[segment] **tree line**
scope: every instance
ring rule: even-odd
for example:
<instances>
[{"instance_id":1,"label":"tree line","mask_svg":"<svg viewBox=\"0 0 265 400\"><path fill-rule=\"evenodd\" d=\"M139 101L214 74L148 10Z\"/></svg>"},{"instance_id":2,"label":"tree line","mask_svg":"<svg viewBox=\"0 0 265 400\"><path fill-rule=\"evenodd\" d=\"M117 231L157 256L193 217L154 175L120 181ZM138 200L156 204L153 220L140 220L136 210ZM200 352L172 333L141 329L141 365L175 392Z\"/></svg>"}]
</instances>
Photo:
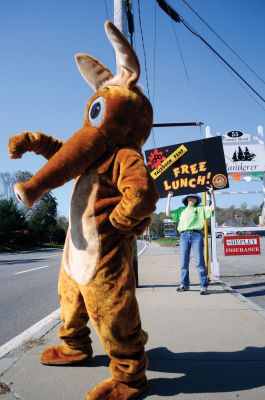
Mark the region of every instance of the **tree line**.
<instances>
[{"instance_id":1,"label":"tree line","mask_svg":"<svg viewBox=\"0 0 265 400\"><path fill-rule=\"evenodd\" d=\"M29 171L18 171L13 173L8 172L0 173L0 245L24 244L35 245L39 245L45 243L54 243L63 244L65 240L68 224L67 218L58 214L57 207L57 201L51 191L42 196L31 208L22 207L17 200L13 188L14 184L19 181L24 182L28 180L33 176ZM221 227L224 223L228 226L253 226L258 224L263 204L249 208L246 203L242 203L238 209L233 204L228 208L217 208L216 213L216 222ZM152 217L152 223L149 229L150 236L164 237L164 225L165 213L161 212L159 213L154 213Z\"/></svg>"},{"instance_id":2,"label":"tree line","mask_svg":"<svg viewBox=\"0 0 265 400\"><path fill-rule=\"evenodd\" d=\"M47 193L30 208L23 207L17 200L13 188L14 184L19 181L24 182L28 180L33 176L29 171L18 171L13 173L7 172L0 173L0 245L6 246L25 245L38 245L46 243L55 243L60 244L64 243L68 224L67 218L58 214L57 207L57 200L51 192Z\"/></svg>"},{"instance_id":3,"label":"tree line","mask_svg":"<svg viewBox=\"0 0 265 400\"><path fill-rule=\"evenodd\" d=\"M217 226L222 226L224 223L228 226L235 226L239 227L248 226L254 226L259 224L259 217L261 214L263 203L259 206L254 206L250 208L247 207L247 203L243 202L238 208L233 205L227 208L221 208L217 207L216 214L216 218ZM152 217L152 223L149 229L150 236L164 237L164 220L166 217L164 212L159 213L154 213ZM210 224L209 229L210 231Z\"/></svg>"}]
</instances>

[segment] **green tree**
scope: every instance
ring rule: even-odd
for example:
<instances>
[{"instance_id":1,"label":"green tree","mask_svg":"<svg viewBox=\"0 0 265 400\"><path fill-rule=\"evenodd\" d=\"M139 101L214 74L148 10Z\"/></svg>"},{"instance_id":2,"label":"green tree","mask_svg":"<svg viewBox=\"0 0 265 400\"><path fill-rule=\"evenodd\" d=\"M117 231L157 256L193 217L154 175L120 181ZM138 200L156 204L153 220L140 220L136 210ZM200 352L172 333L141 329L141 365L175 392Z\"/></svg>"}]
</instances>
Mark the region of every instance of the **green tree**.
<instances>
[{"instance_id":1,"label":"green tree","mask_svg":"<svg viewBox=\"0 0 265 400\"><path fill-rule=\"evenodd\" d=\"M11 239L15 237L17 238L23 236L23 230L27 228L27 222L22 210L19 209L13 198L7 199L0 199L0 243L8 243Z\"/></svg>"},{"instance_id":2,"label":"green tree","mask_svg":"<svg viewBox=\"0 0 265 400\"><path fill-rule=\"evenodd\" d=\"M161 212L159 214L155 213L152 216L152 222L149 229L150 233L150 237L154 235L160 237L164 236L164 222L163 222L166 217L165 218L165 213Z\"/></svg>"},{"instance_id":3,"label":"green tree","mask_svg":"<svg viewBox=\"0 0 265 400\"><path fill-rule=\"evenodd\" d=\"M36 242L41 243L46 242L50 242L52 239L52 234L53 230L57 224L57 219L56 221L57 213L57 202L54 196L49 192L44 195L34 205L30 210L30 212L27 217L29 225L29 228Z\"/></svg>"},{"instance_id":4,"label":"green tree","mask_svg":"<svg viewBox=\"0 0 265 400\"><path fill-rule=\"evenodd\" d=\"M69 223L68 224L68 219L64 216L58 216L56 222L57 222L55 227L53 228L52 233L52 241L57 243L62 244L64 243L68 227Z\"/></svg>"},{"instance_id":5,"label":"green tree","mask_svg":"<svg viewBox=\"0 0 265 400\"><path fill-rule=\"evenodd\" d=\"M216 214L217 223L220 227L224 222L229 226L252 226L257 225L259 220L259 216L261 212L261 206L254 206L249 209L246 202L245 202L240 205L240 208L237 208L233 205L226 209L218 208Z\"/></svg>"},{"instance_id":6,"label":"green tree","mask_svg":"<svg viewBox=\"0 0 265 400\"><path fill-rule=\"evenodd\" d=\"M1 201L0 226L0 238L7 238L7 230L10 234L8 240L12 239L13 243L18 239L18 232L25 228L28 228L28 239L37 243L50 242L54 242L63 243L65 239L66 233L68 226L68 221L66 217L57 215L57 203L56 199L50 191L43 196L30 208L22 206L16 199L13 187L16 182L26 182L34 176L29 171L17 171L12 173L6 172L0 173L0 197Z\"/></svg>"}]
</instances>

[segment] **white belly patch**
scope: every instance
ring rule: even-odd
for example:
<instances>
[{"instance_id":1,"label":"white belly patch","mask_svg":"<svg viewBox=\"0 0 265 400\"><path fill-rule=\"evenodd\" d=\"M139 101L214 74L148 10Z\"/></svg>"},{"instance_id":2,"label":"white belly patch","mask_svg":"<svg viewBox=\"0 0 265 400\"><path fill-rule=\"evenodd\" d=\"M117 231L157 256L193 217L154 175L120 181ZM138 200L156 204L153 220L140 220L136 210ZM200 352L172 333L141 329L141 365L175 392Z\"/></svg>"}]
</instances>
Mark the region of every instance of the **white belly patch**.
<instances>
[{"instance_id":1,"label":"white belly patch","mask_svg":"<svg viewBox=\"0 0 265 400\"><path fill-rule=\"evenodd\" d=\"M98 186L97 174L84 174L77 179L73 192L71 200L70 216L69 221L69 227L66 238L63 257L63 265L65 270L77 283L85 285L93 278L98 257L99 243L98 234L95 221L94 212L94 208Z\"/></svg>"}]
</instances>

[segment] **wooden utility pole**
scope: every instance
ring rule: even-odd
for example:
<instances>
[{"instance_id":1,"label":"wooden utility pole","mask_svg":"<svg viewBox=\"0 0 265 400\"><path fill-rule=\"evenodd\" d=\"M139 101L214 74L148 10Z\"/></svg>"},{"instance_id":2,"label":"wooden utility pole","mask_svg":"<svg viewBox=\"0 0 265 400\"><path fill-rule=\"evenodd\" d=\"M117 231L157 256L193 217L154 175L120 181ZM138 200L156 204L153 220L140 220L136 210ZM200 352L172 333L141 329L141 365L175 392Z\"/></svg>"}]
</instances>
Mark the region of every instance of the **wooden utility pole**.
<instances>
[{"instance_id":1,"label":"wooden utility pole","mask_svg":"<svg viewBox=\"0 0 265 400\"><path fill-rule=\"evenodd\" d=\"M126 0L114 0L114 23L117 28L121 31L124 36L128 39L129 36L128 21L126 13ZM136 287L140 286L139 285L138 274L138 267L137 246L137 240L135 237L133 244L133 267L136 283ZM127 0L127 4L131 2ZM118 66L118 64L116 61L116 65Z\"/></svg>"}]
</instances>

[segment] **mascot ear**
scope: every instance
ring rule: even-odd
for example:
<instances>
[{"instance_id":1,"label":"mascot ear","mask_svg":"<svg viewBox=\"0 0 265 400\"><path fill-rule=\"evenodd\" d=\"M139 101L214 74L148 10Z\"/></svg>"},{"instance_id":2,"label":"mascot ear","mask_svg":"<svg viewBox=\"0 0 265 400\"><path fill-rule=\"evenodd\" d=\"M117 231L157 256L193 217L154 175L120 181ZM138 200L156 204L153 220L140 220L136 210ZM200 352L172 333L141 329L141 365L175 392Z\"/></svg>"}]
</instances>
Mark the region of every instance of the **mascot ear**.
<instances>
[{"instance_id":1,"label":"mascot ear","mask_svg":"<svg viewBox=\"0 0 265 400\"><path fill-rule=\"evenodd\" d=\"M99 89L105 81L110 80L113 76L111 72L101 63L96 59L89 55L83 53L79 53L75 55L77 65L81 74L85 80L91 87L95 92Z\"/></svg>"},{"instance_id":2,"label":"mascot ear","mask_svg":"<svg viewBox=\"0 0 265 400\"><path fill-rule=\"evenodd\" d=\"M112 45L115 51L116 56L117 68L117 73L115 77L107 84L116 84L127 87L128 89L132 89L136 84L139 78L140 74L140 67L138 59L134 51L129 43L119 30L109 20L105 24L105 28L108 38Z\"/></svg>"},{"instance_id":3,"label":"mascot ear","mask_svg":"<svg viewBox=\"0 0 265 400\"><path fill-rule=\"evenodd\" d=\"M112 74L103 64L93 57L83 53L79 53L75 56L77 64L81 74L85 80L95 92L107 82L108 85L119 85L131 89L136 85L140 75L140 67L138 59L134 51L129 43L119 30L108 20L105 25L106 34L114 49L116 57L117 71L115 78Z\"/></svg>"}]
</instances>

